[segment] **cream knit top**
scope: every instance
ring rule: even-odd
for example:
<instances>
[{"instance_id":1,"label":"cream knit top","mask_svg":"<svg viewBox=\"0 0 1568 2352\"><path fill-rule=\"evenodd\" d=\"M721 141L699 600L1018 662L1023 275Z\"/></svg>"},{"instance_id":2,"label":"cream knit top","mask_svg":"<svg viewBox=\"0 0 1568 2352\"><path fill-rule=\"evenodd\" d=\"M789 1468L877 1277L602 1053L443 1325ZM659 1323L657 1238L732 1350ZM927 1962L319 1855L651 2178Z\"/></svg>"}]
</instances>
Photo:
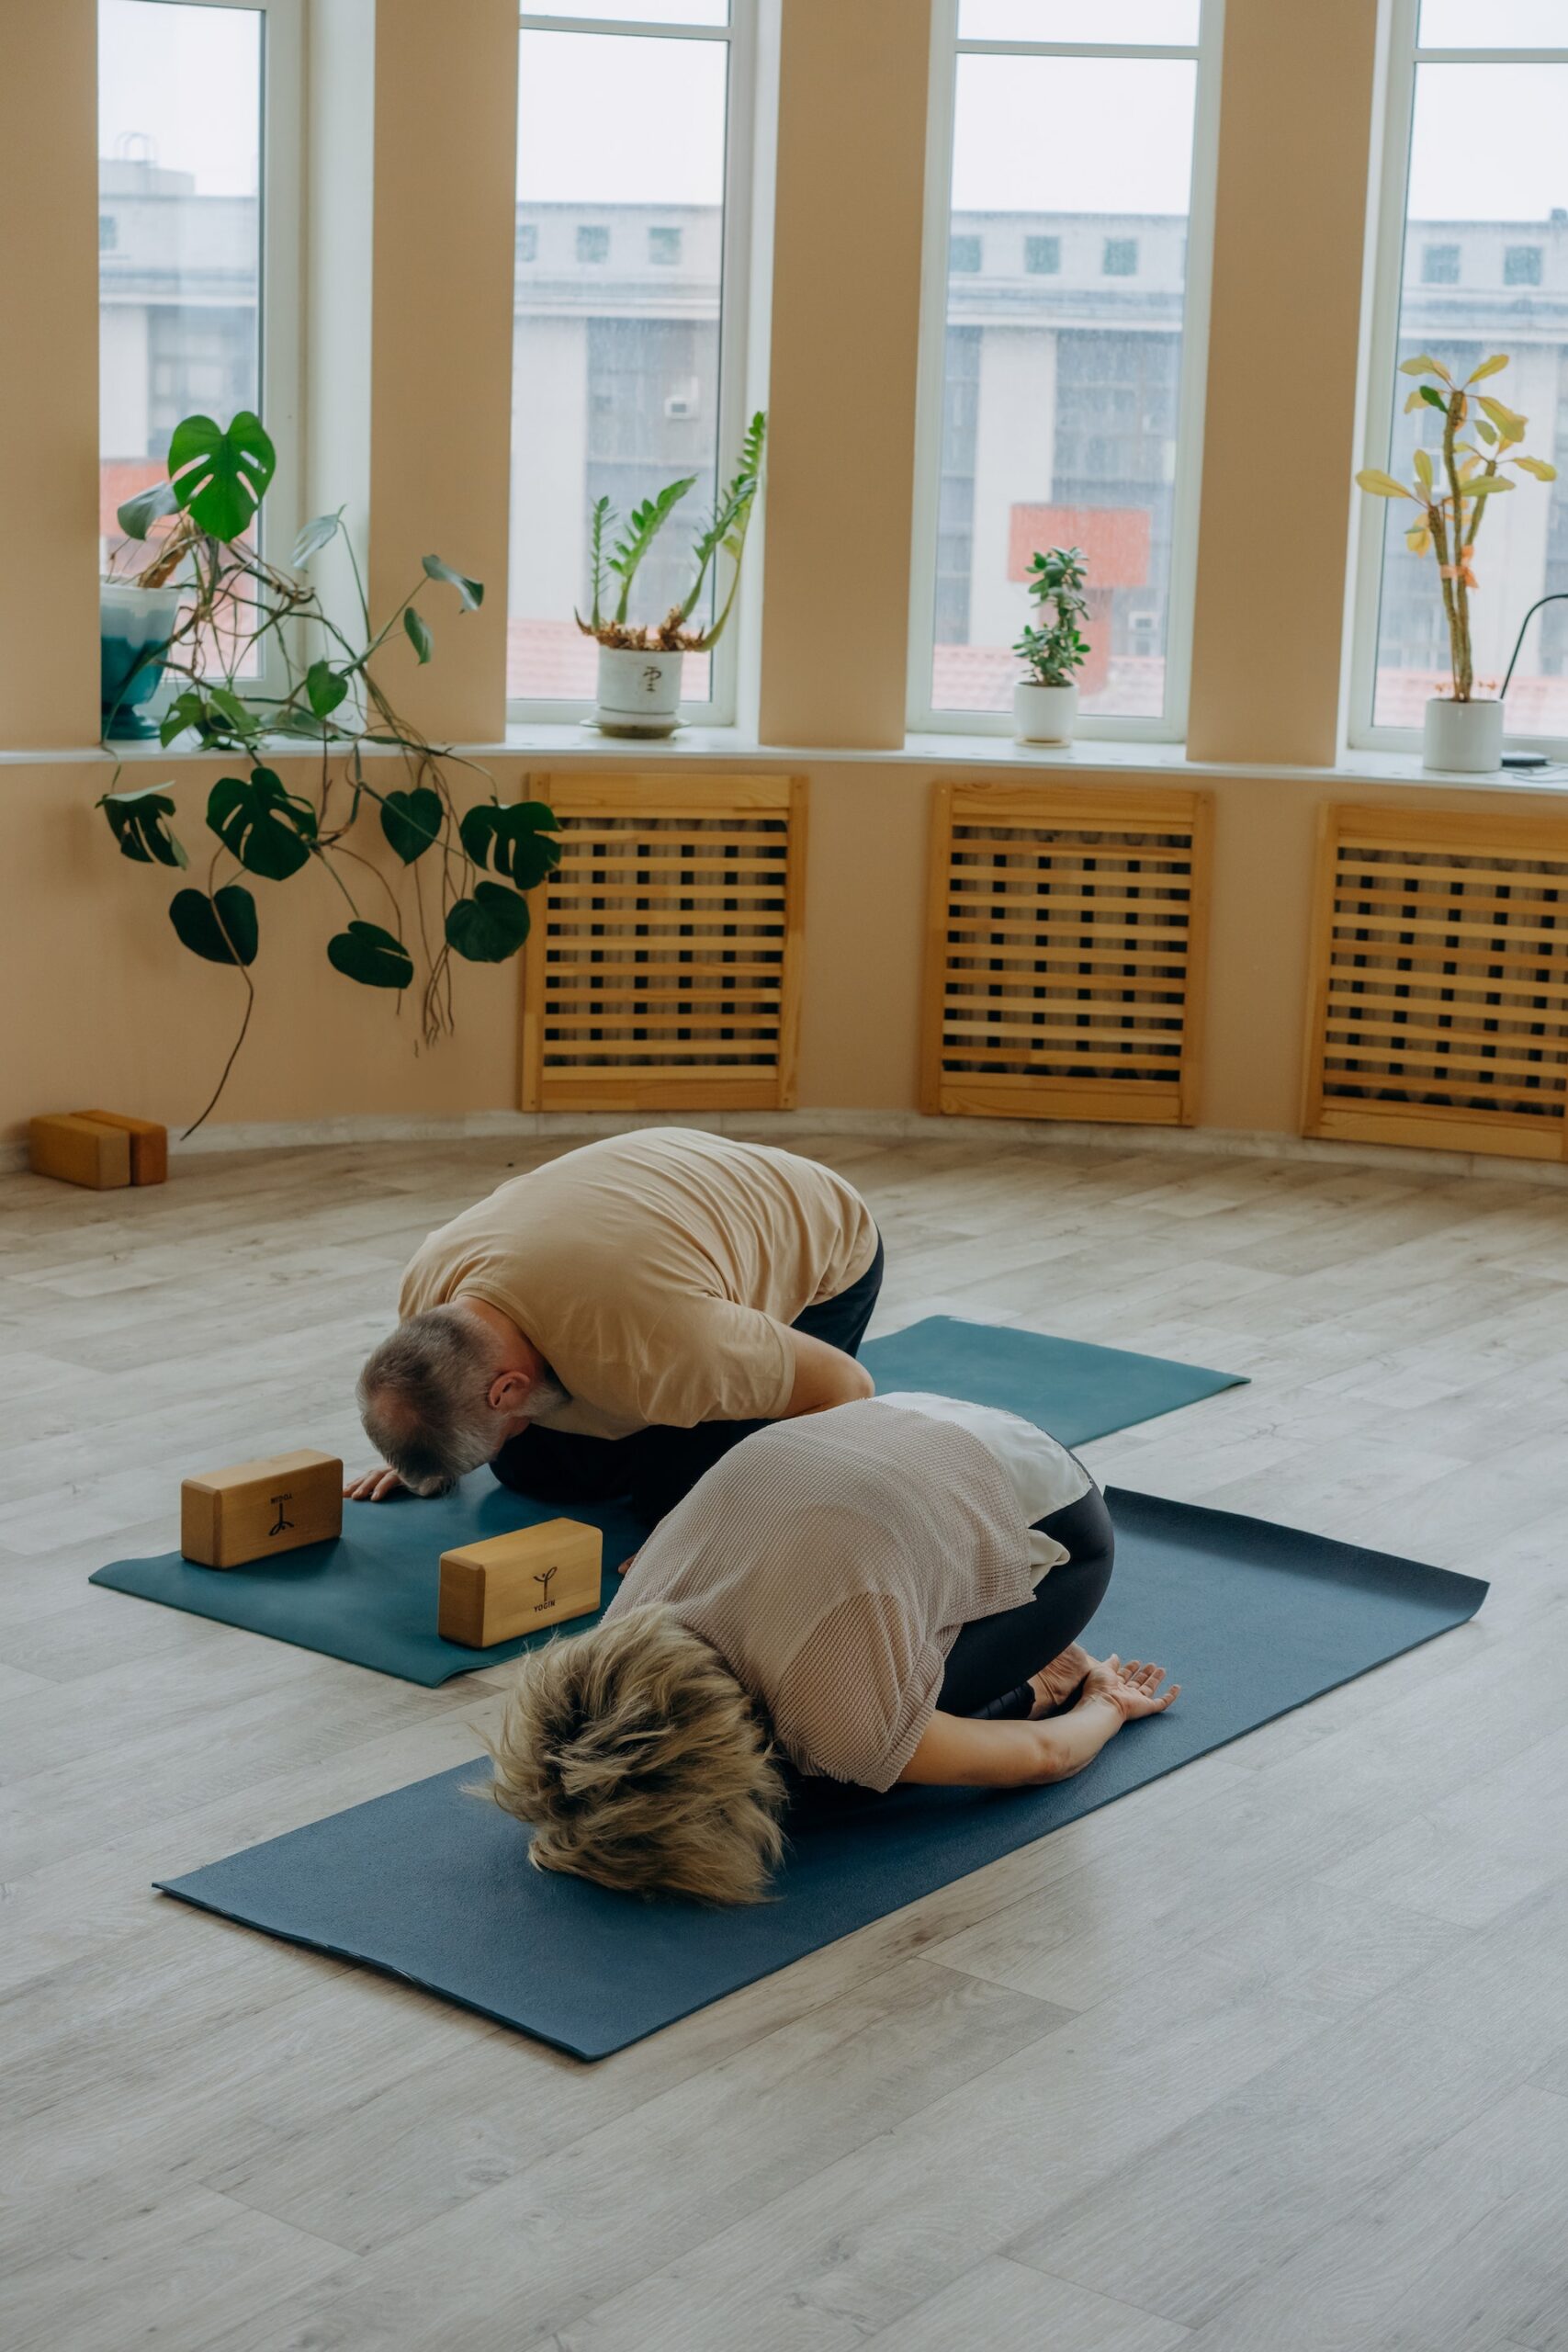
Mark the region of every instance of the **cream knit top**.
<instances>
[{"instance_id":1,"label":"cream knit top","mask_svg":"<svg viewBox=\"0 0 1568 2352\"><path fill-rule=\"evenodd\" d=\"M948 1654L963 1624L1027 1603L1033 1595L1027 1528L1015 1487L997 1454L965 1427L873 1399L769 1426L733 1447L656 1528L631 1566L607 1615L654 1601L670 1605L685 1626L717 1651L765 1713L779 1745L801 1770L885 1791L898 1779L933 1714Z\"/></svg>"}]
</instances>

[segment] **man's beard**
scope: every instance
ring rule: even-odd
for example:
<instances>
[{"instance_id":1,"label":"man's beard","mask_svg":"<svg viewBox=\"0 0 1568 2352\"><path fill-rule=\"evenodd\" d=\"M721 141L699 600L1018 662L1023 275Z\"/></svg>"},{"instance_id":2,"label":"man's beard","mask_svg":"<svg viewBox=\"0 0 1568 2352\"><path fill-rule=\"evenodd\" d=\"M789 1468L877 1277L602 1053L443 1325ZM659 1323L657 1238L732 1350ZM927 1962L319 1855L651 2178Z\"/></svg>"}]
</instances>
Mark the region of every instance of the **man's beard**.
<instances>
[{"instance_id":1,"label":"man's beard","mask_svg":"<svg viewBox=\"0 0 1568 2352\"><path fill-rule=\"evenodd\" d=\"M525 1408L526 1419L530 1421L540 1419L569 1406L571 1401L570 1395L551 1373L544 1372L536 1381L530 1390Z\"/></svg>"}]
</instances>

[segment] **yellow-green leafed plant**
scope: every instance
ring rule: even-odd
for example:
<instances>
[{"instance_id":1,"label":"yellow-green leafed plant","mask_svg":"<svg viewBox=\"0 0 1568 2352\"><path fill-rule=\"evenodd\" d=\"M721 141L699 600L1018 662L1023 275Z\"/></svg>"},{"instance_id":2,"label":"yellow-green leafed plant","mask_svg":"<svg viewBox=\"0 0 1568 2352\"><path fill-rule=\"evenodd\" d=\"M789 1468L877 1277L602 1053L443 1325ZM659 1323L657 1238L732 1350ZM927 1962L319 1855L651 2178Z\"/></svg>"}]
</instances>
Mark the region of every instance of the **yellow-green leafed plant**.
<instances>
[{"instance_id":1,"label":"yellow-green leafed plant","mask_svg":"<svg viewBox=\"0 0 1568 2352\"><path fill-rule=\"evenodd\" d=\"M1489 356L1460 384L1437 358L1424 353L1400 363L1404 375L1438 379L1416 385L1404 403L1407 413L1427 405L1444 416L1442 442L1437 464L1431 450L1420 446L1414 451L1414 488L1379 469L1364 469L1356 475L1357 485L1374 497L1414 500L1422 513L1405 532L1406 545L1417 556L1435 553L1450 643L1454 701L1470 702L1473 695L1470 597L1477 586L1472 560L1488 500L1517 486L1501 467L1515 467L1546 482L1557 478L1554 465L1519 451L1529 422L1496 398L1473 389L1509 366L1508 354ZM1459 437L1471 425L1475 440Z\"/></svg>"}]
</instances>

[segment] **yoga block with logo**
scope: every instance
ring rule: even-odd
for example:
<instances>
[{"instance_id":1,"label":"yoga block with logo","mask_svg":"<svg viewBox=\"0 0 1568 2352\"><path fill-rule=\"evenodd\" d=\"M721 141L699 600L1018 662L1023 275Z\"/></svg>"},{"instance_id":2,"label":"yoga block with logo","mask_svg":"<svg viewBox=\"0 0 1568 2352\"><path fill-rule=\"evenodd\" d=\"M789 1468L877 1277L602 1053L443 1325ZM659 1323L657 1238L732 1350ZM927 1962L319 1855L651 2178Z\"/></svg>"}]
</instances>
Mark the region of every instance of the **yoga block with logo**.
<instances>
[{"instance_id":1,"label":"yoga block with logo","mask_svg":"<svg viewBox=\"0 0 1568 2352\"><path fill-rule=\"evenodd\" d=\"M92 1189L111 1189L129 1185L131 1181L131 1148L130 1136L120 1129L73 1114L34 1116L29 1123L29 1166L34 1172Z\"/></svg>"},{"instance_id":2,"label":"yoga block with logo","mask_svg":"<svg viewBox=\"0 0 1568 2352\"><path fill-rule=\"evenodd\" d=\"M186 1560L213 1568L233 1568L340 1535L343 1511L343 1464L341 1459L312 1450L301 1450L235 1464L183 1481L181 1498L181 1550Z\"/></svg>"},{"instance_id":3,"label":"yoga block with logo","mask_svg":"<svg viewBox=\"0 0 1568 2352\"><path fill-rule=\"evenodd\" d=\"M603 1536L597 1528L559 1518L448 1551L441 1558L438 1631L443 1639L480 1649L597 1610L601 1590Z\"/></svg>"}]
</instances>

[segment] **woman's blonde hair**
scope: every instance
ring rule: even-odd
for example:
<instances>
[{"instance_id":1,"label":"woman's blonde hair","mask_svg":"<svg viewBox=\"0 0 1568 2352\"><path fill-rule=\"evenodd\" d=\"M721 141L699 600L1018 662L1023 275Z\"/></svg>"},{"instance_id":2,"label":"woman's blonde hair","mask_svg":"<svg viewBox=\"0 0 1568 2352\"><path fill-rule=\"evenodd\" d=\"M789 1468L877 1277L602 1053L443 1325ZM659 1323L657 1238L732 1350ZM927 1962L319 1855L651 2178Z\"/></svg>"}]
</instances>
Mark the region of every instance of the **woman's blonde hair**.
<instances>
[{"instance_id":1,"label":"woman's blonde hair","mask_svg":"<svg viewBox=\"0 0 1568 2352\"><path fill-rule=\"evenodd\" d=\"M671 1892L716 1905L761 1900L784 1849L784 1783L750 1698L714 1649L682 1625L671 1609L652 1603L630 1610L583 1634L562 1638L522 1657L493 1755L493 1800L536 1829L530 1857L537 1867L581 1875L608 1887L646 1894Z\"/></svg>"}]
</instances>

